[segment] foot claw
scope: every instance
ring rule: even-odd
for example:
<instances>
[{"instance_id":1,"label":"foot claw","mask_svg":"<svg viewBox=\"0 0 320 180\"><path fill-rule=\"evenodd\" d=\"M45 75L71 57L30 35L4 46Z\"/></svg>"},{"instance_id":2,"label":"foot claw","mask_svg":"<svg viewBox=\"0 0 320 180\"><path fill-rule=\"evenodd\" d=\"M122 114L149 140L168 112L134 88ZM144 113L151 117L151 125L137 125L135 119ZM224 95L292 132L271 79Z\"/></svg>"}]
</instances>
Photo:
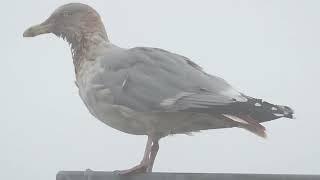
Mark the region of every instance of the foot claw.
<instances>
[{"instance_id":1,"label":"foot claw","mask_svg":"<svg viewBox=\"0 0 320 180\"><path fill-rule=\"evenodd\" d=\"M148 166L144 164L139 164L141 165L138 165L130 169L126 170L117 170L112 173L114 173L120 175L129 175L141 173L146 173L148 168Z\"/></svg>"}]
</instances>

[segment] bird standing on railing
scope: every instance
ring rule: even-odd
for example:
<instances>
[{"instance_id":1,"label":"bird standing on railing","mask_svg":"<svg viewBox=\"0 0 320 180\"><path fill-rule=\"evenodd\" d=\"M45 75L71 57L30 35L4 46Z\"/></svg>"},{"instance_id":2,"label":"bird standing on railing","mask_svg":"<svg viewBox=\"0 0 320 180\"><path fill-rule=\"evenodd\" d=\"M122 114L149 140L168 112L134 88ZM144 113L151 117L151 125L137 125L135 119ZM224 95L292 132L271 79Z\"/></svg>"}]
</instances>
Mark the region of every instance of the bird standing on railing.
<instances>
[{"instance_id":1,"label":"bird standing on railing","mask_svg":"<svg viewBox=\"0 0 320 180\"><path fill-rule=\"evenodd\" d=\"M211 129L237 127L244 128L261 137L266 137L265 128L260 123L284 117L293 118L293 110L286 106L274 105L264 101L244 95L236 90L223 79L206 73L195 63L186 57L157 48L141 47L126 49L116 46L109 41L104 26L98 13L92 8L87 5L76 3L60 6L47 20L40 24L29 28L23 33L24 37L31 37L47 33L52 33L68 42L71 48L76 77L76 83L79 89L80 96L92 115L104 123L123 132L136 135L147 135L148 139L143 159L140 164L128 170L119 171L120 174L125 174L141 172L151 172L159 146L159 139L172 134L186 134L198 131Z\"/></svg>"}]
</instances>

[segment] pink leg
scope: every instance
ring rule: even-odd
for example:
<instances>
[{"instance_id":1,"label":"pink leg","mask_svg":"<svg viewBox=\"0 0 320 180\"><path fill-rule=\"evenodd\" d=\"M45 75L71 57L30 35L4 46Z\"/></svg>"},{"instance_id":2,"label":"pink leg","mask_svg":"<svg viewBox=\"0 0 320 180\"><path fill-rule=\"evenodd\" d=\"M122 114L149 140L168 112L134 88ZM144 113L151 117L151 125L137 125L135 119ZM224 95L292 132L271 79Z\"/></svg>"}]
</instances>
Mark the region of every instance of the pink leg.
<instances>
[{"instance_id":1,"label":"pink leg","mask_svg":"<svg viewBox=\"0 0 320 180\"><path fill-rule=\"evenodd\" d=\"M149 164L150 160L150 156L152 149L152 138L148 136L148 138L144 154L143 158L139 165L135 166L134 167L127 170L116 171L116 173L123 175L133 174L136 173L143 173L147 172L147 171Z\"/></svg>"},{"instance_id":2,"label":"pink leg","mask_svg":"<svg viewBox=\"0 0 320 180\"><path fill-rule=\"evenodd\" d=\"M153 166L157 153L159 149L159 139L155 139L157 140L154 140L151 148L150 159L149 165L147 171L148 172L152 172Z\"/></svg>"},{"instance_id":3,"label":"pink leg","mask_svg":"<svg viewBox=\"0 0 320 180\"><path fill-rule=\"evenodd\" d=\"M147 143L146 145L144 154L143 159L141 162L147 162L149 158L151 150L152 150L152 142L153 144L152 139L150 136L148 136Z\"/></svg>"}]
</instances>

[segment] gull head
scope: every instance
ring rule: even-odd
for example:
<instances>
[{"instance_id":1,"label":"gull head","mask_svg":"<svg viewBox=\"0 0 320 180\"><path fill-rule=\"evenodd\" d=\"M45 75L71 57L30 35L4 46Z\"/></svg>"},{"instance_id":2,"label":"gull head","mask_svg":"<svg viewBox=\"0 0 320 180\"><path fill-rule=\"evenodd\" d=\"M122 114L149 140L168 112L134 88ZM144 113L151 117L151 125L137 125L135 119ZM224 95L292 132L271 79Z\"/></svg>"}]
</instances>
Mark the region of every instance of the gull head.
<instances>
[{"instance_id":1,"label":"gull head","mask_svg":"<svg viewBox=\"0 0 320 180\"><path fill-rule=\"evenodd\" d=\"M98 13L94 9L87 5L79 3L71 3L62 6L56 9L45 21L40 24L31 27L26 30L23 34L24 37L34 37L43 34L52 33L59 37L61 37L70 43L73 43L74 41L78 42L84 37L89 36L93 34L98 34L107 40L107 36L106 33L105 28Z\"/></svg>"}]
</instances>

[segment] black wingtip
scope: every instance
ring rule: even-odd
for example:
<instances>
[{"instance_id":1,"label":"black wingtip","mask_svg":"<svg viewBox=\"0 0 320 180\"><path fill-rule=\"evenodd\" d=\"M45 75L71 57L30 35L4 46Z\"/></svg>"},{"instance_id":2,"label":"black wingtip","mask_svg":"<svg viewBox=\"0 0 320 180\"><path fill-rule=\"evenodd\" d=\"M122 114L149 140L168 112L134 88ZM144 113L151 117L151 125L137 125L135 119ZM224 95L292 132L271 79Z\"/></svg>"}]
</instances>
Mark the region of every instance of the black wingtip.
<instances>
[{"instance_id":1,"label":"black wingtip","mask_svg":"<svg viewBox=\"0 0 320 180\"><path fill-rule=\"evenodd\" d=\"M288 106L278 105L272 104L268 102L264 101L260 99L252 98L249 97L249 101L246 103L250 105L249 106L251 110L250 115L253 118L259 120L259 122L264 122L273 120L284 117L286 118L295 119L294 114L294 110Z\"/></svg>"},{"instance_id":2,"label":"black wingtip","mask_svg":"<svg viewBox=\"0 0 320 180\"><path fill-rule=\"evenodd\" d=\"M291 108L287 106L280 106L280 107L283 111L283 113L284 117L292 119L294 119L294 110Z\"/></svg>"}]
</instances>

